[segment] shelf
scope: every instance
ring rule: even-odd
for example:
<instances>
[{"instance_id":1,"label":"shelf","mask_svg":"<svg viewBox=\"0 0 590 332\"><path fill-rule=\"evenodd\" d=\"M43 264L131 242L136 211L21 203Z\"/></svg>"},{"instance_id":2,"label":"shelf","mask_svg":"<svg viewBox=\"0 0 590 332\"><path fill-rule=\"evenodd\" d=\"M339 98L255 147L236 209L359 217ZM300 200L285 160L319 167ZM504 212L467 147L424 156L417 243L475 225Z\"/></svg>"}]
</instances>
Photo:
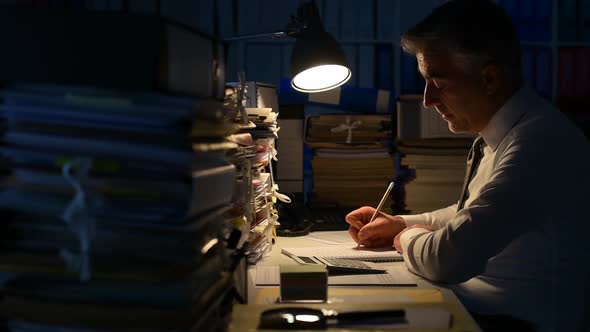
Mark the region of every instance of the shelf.
<instances>
[{"instance_id":1,"label":"shelf","mask_svg":"<svg viewBox=\"0 0 590 332\"><path fill-rule=\"evenodd\" d=\"M570 42L565 41L561 42L558 42L557 45L559 47L590 47L590 41L572 41Z\"/></svg>"}]
</instances>

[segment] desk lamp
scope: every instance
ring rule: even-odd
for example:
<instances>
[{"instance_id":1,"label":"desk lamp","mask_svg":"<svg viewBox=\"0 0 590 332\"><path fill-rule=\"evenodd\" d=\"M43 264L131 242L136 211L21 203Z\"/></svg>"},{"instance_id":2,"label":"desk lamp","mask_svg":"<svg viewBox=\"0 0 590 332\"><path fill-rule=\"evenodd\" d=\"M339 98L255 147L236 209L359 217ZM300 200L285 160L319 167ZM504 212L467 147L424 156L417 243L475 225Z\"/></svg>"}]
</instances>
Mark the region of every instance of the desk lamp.
<instances>
[{"instance_id":1,"label":"desk lamp","mask_svg":"<svg viewBox=\"0 0 590 332\"><path fill-rule=\"evenodd\" d=\"M352 74L341 46L324 28L316 3L312 0L301 4L297 10L297 16L292 15L289 22L283 31L233 37L224 40L231 41L269 37L291 37L296 39L291 56L291 85L295 90L306 93L314 93L327 91L338 87L344 84L350 79ZM277 229L277 234L281 236L298 236L307 234L311 227L311 223L303 217L303 207L296 207L289 210L288 217L281 221L281 227ZM287 214L288 209L281 209L280 214Z\"/></svg>"},{"instance_id":2,"label":"desk lamp","mask_svg":"<svg viewBox=\"0 0 590 332\"><path fill-rule=\"evenodd\" d=\"M296 39L291 56L291 85L295 90L306 93L314 93L326 91L339 87L349 80L352 74L341 45L324 29L315 0L299 5L297 17L291 15L291 19L283 31L271 33L233 37L225 40L231 41L264 37L284 37L288 36Z\"/></svg>"}]
</instances>

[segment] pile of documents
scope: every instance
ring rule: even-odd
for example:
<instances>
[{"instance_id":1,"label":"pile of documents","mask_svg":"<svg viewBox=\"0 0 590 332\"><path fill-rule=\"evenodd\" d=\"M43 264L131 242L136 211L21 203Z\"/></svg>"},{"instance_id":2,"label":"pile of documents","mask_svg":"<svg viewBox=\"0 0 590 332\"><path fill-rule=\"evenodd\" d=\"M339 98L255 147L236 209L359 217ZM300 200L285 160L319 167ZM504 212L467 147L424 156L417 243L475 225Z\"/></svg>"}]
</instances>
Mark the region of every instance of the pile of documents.
<instances>
[{"instance_id":1,"label":"pile of documents","mask_svg":"<svg viewBox=\"0 0 590 332\"><path fill-rule=\"evenodd\" d=\"M468 153L471 146L471 139L463 138L441 138L437 139L420 139L399 141L397 148L401 155L401 165L409 170L410 177L404 185L405 201L405 207L411 214L428 212L454 204L459 200L465 175L465 167Z\"/></svg>"},{"instance_id":2,"label":"pile of documents","mask_svg":"<svg viewBox=\"0 0 590 332\"><path fill-rule=\"evenodd\" d=\"M241 244L244 243L247 254L247 263L254 264L271 251L275 235L275 226L278 221L278 213L275 207L276 198L288 201L288 197L278 193L278 187L273 176L272 161L278 159L275 144L279 129L278 124L278 108L276 88L255 82L233 83L229 82L226 91L226 101L236 101L239 110L234 121L240 125L239 132L230 136L230 140L238 144L239 148L233 151L232 159L238 170L238 182L242 184L242 188L244 200L241 210L241 220L236 219L236 223L242 232Z\"/></svg>"},{"instance_id":3,"label":"pile of documents","mask_svg":"<svg viewBox=\"0 0 590 332\"><path fill-rule=\"evenodd\" d=\"M10 329L22 331L44 330L48 327L105 331L133 328L145 331L180 330L207 328L223 329L231 306L230 254L226 246L227 236L233 227L228 214L236 185L236 167L227 160L226 153L237 146L225 139L238 128L225 119L221 102L149 93L126 93L77 87L34 85L13 85L0 90L0 113L6 127L0 147L0 152L7 162L9 173L3 179L0 203L5 215L1 239L0 271L6 276L0 309Z\"/></svg>"},{"instance_id":4,"label":"pile of documents","mask_svg":"<svg viewBox=\"0 0 590 332\"><path fill-rule=\"evenodd\" d=\"M401 95L397 102L397 148L401 155L401 171L399 183L403 183L404 209L406 213L417 213L428 212L454 204L459 200L464 179L467 156L474 136L467 133L454 133L449 130L447 122L432 108L424 108L422 95Z\"/></svg>"},{"instance_id":5,"label":"pile of documents","mask_svg":"<svg viewBox=\"0 0 590 332\"><path fill-rule=\"evenodd\" d=\"M393 157L391 151L391 115L359 115L325 114L327 115L311 116L306 119L305 130L305 140L307 145L314 149L314 154L311 162L313 174L313 200L322 203L332 203L344 208L355 208L365 205L377 206L381 198L384 189L396 176ZM384 211L391 211L391 197L384 204Z\"/></svg>"}]
</instances>

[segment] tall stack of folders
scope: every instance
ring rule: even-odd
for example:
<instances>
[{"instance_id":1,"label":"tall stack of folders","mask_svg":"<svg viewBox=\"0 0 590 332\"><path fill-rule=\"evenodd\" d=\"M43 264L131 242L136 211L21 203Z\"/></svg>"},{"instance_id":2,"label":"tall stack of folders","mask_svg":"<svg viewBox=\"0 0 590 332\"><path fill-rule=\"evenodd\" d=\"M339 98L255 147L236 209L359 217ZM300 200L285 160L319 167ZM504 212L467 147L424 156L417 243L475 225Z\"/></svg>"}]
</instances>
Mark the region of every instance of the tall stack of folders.
<instances>
[{"instance_id":1,"label":"tall stack of folders","mask_svg":"<svg viewBox=\"0 0 590 332\"><path fill-rule=\"evenodd\" d=\"M231 252L227 242L234 230L232 210L237 187L235 166L225 156L238 145L226 139L238 129L230 122L220 101L138 92L125 92L55 85L13 85L0 89L0 114L5 124L0 150L8 171L3 178L0 199L3 217L1 237L0 271L3 278L3 296L0 302L0 313L11 331L117 331L130 329L149 331L223 330L231 307Z\"/></svg>"},{"instance_id":2,"label":"tall stack of folders","mask_svg":"<svg viewBox=\"0 0 590 332\"><path fill-rule=\"evenodd\" d=\"M272 161L277 159L276 141L279 129L278 122L279 111L276 87L269 84L252 82L228 82L226 90L226 101L237 104L239 111L236 120L240 127L239 131L235 134L230 136L230 140L238 144L238 148L232 156L232 161L236 164L238 171L238 181L245 185L244 190L246 194L241 196L247 199L241 207L243 217L235 222L241 230L242 237L240 245L244 244L247 255L247 263L254 264L271 251L275 236L275 227L279 217L275 204L277 199L289 201L287 197L278 192L278 185L275 180Z\"/></svg>"},{"instance_id":3,"label":"tall stack of folders","mask_svg":"<svg viewBox=\"0 0 590 332\"><path fill-rule=\"evenodd\" d=\"M448 129L448 125L434 109L424 109L421 95L401 95L397 103L397 149L401 156L401 165L403 176L404 201L405 209L412 213L419 213L431 211L448 206L457 202L460 196L465 174L465 165L467 157L474 136L453 133Z\"/></svg>"},{"instance_id":4,"label":"tall stack of folders","mask_svg":"<svg viewBox=\"0 0 590 332\"><path fill-rule=\"evenodd\" d=\"M313 177L313 201L323 204L334 204L341 208L349 209L365 205L377 206L389 182L395 179L395 171L392 146L391 115L369 114L323 114L306 117L305 126L305 143L314 150L311 162ZM391 199L389 196L384 206L386 211L390 211Z\"/></svg>"}]
</instances>

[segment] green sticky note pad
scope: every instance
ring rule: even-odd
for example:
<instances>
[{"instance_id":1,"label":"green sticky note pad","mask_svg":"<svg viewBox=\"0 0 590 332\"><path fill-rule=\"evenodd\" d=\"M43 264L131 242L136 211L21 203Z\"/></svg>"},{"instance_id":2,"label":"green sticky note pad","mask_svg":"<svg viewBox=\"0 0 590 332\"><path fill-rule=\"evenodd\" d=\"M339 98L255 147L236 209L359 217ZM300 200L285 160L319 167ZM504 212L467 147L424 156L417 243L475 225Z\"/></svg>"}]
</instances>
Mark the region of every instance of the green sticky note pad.
<instances>
[{"instance_id":1,"label":"green sticky note pad","mask_svg":"<svg viewBox=\"0 0 590 332\"><path fill-rule=\"evenodd\" d=\"M327 301L327 281L328 275L326 266L318 264L316 265L280 265L280 292L282 301L293 301L316 300Z\"/></svg>"}]
</instances>

